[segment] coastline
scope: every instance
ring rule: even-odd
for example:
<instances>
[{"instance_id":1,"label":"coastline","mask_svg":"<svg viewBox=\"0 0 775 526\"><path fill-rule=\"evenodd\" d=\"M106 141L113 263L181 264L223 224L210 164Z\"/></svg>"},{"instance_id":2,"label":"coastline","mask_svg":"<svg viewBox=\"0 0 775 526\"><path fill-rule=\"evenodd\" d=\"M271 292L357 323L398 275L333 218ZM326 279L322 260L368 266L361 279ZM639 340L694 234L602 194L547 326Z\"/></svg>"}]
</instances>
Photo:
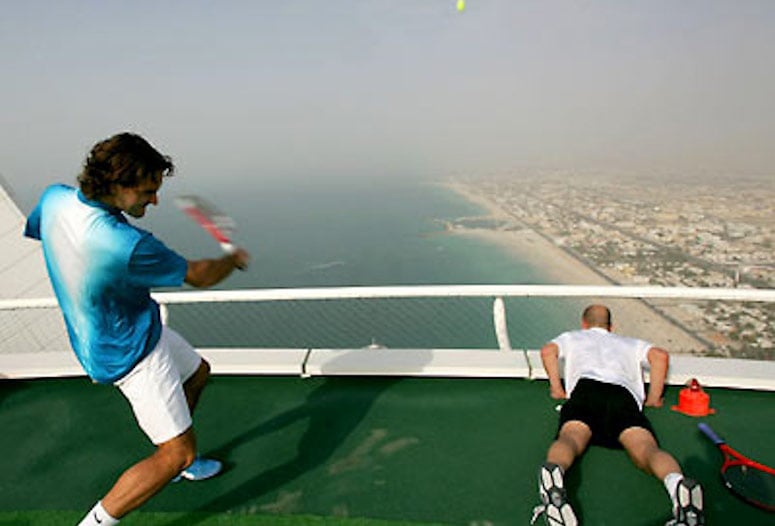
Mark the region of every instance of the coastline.
<instances>
[{"instance_id":1,"label":"coastline","mask_svg":"<svg viewBox=\"0 0 775 526\"><path fill-rule=\"evenodd\" d=\"M535 268L539 268L552 284L569 285L616 285L615 280L605 277L597 270L576 258L538 232L516 220L514 216L491 199L462 182L446 181L442 186L485 211L482 217L519 224L516 229L470 228L466 227L449 229L448 234L473 237L504 249L516 258ZM707 352L707 345L678 324L657 312L643 300L608 298L604 299L587 298L591 302L603 302L611 308L618 332L649 341L672 352Z\"/></svg>"},{"instance_id":2,"label":"coastline","mask_svg":"<svg viewBox=\"0 0 775 526\"><path fill-rule=\"evenodd\" d=\"M611 285L613 281L606 279L595 270L572 256L531 228L523 225L517 230L500 230L485 228L458 228L450 233L471 236L501 247L528 264L541 269L544 274L558 284L575 285ZM514 222L514 217L492 200L472 190L466 185L456 182L445 182L445 187L471 203L481 207L486 211L484 216L498 220Z\"/></svg>"}]
</instances>

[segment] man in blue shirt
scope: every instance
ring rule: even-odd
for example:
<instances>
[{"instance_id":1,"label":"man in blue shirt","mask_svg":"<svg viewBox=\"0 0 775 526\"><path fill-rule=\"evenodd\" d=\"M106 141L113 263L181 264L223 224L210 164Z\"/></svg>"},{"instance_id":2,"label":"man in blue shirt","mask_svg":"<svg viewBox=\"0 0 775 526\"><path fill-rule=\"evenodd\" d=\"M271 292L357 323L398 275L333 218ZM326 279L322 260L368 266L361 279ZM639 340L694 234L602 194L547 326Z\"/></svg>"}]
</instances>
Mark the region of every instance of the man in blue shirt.
<instances>
[{"instance_id":1,"label":"man in blue shirt","mask_svg":"<svg viewBox=\"0 0 775 526\"><path fill-rule=\"evenodd\" d=\"M26 222L25 235L41 241L48 273L65 320L71 345L84 370L97 383L114 383L131 403L137 422L157 448L153 454L127 469L112 488L79 524L109 526L150 498L176 477L196 480L216 475L222 468L219 461L197 457L191 414L209 376L210 367L181 336L161 323L158 304L150 297L151 288L179 286L185 282L195 287L209 287L228 277L235 268L245 269L250 257L242 248L220 258L188 261L164 245L151 234L129 223L126 217L142 218L149 204L156 205L163 178L172 175L175 168L170 158L159 153L141 136L123 132L94 145L78 178L79 189L59 184L46 189Z\"/></svg>"}]
</instances>

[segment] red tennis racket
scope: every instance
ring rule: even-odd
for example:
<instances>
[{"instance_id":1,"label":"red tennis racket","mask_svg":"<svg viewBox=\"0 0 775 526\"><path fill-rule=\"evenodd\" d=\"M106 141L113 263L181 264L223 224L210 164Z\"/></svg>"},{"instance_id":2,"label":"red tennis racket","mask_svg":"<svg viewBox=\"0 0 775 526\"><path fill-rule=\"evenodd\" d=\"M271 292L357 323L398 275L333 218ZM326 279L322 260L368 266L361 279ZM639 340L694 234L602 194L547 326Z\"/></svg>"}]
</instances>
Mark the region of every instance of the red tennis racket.
<instances>
[{"instance_id":1,"label":"red tennis racket","mask_svg":"<svg viewBox=\"0 0 775 526\"><path fill-rule=\"evenodd\" d=\"M724 461L721 467L721 475L725 485L738 496L757 507L770 511L775 511L775 469L754 461L731 448L726 442L715 433L707 423L698 423L698 428L718 447L724 456Z\"/></svg>"},{"instance_id":2,"label":"red tennis racket","mask_svg":"<svg viewBox=\"0 0 775 526\"><path fill-rule=\"evenodd\" d=\"M213 205L205 200L201 197L193 195L175 197L175 204L196 222L218 242L225 253L230 254L236 250L236 247L232 241L232 235L235 229L236 225L232 218L222 212Z\"/></svg>"}]
</instances>

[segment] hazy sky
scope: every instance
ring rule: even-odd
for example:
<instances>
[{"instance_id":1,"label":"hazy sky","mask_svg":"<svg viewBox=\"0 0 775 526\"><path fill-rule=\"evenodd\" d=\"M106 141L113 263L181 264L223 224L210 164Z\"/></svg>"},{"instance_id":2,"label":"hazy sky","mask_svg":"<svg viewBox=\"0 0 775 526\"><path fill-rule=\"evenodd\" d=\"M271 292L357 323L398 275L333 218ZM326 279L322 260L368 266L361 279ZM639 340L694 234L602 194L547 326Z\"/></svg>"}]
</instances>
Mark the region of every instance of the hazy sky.
<instances>
[{"instance_id":1,"label":"hazy sky","mask_svg":"<svg viewBox=\"0 0 775 526\"><path fill-rule=\"evenodd\" d=\"M192 178L334 175L384 176L507 171L526 166L572 169L691 171L774 175L775 156L775 0L468 0L465 12L457 13L454 0L105 1L0 1L0 173L16 187L72 179L93 142L122 130L138 131L175 160L181 172Z\"/></svg>"}]
</instances>

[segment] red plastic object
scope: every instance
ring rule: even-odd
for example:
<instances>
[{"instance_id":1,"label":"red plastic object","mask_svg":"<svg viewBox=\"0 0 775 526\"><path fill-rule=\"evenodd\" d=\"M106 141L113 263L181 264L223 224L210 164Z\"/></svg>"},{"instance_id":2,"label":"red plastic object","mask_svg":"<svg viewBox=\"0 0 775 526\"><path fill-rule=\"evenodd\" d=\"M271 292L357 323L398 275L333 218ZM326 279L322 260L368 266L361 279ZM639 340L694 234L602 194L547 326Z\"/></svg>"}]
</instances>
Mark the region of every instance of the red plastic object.
<instances>
[{"instance_id":1,"label":"red plastic object","mask_svg":"<svg viewBox=\"0 0 775 526\"><path fill-rule=\"evenodd\" d=\"M687 415L697 417L704 416L715 413L715 410L710 408L710 397L702 388L696 378L692 378L687 387L682 389L679 393L679 402L677 406L672 406L672 409Z\"/></svg>"}]
</instances>

